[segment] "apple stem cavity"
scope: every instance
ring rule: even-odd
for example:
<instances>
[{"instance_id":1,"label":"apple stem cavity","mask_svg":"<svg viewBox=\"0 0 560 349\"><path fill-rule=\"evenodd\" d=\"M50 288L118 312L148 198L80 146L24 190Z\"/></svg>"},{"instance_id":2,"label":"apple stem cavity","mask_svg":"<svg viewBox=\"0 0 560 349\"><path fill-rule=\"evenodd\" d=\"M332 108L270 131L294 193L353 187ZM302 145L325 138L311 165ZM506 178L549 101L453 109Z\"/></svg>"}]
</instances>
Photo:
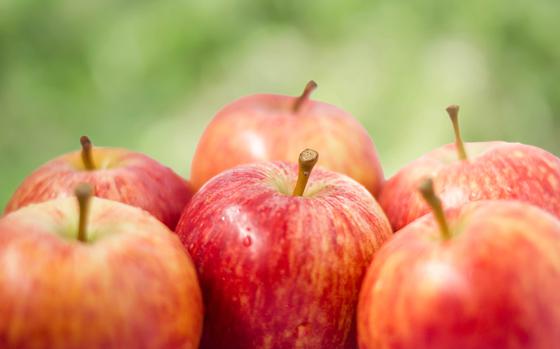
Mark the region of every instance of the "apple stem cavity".
<instances>
[{"instance_id":1,"label":"apple stem cavity","mask_svg":"<svg viewBox=\"0 0 560 349\"><path fill-rule=\"evenodd\" d=\"M443 240L447 240L451 238L451 232L447 221L445 215L442 205L441 201L435 192L432 178L428 178L423 180L419 187L419 191L420 191L423 197L426 202L430 207L439 226L440 230Z\"/></svg>"},{"instance_id":2,"label":"apple stem cavity","mask_svg":"<svg viewBox=\"0 0 560 349\"><path fill-rule=\"evenodd\" d=\"M302 196L304 192L311 172L318 160L319 155L318 152L312 149L305 149L300 153L298 162L299 164L298 176L297 181L292 194L294 196Z\"/></svg>"},{"instance_id":3,"label":"apple stem cavity","mask_svg":"<svg viewBox=\"0 0 560 349\"><path fill-rule=\"evenodd\" d=\"M92 195L92 188L88 183L83 183L78 185L75 189L75 195L78 201L79 209L79 218L78 233L77 237L78 241L83 242L87 242L87 234L86 230L87 226L87 222L89 214L90 203Z\"/></svg>"},{"instance_id":4,"label":"apple stem cavity","mask_svg":"<svg viewBox=\"0 0 560 349\"><path fill-rule=\"evenodd\" d=\"M82 146L82 150L81 155L84 166L86 170L94 170L95 166L93 161L92 150L92 143L88 136L83 136L80 138L80 142Z\"/></svg>"},{"instance_id":5,"label":"apple stem cavity","mask_svg":"<svg viewBox=\"0 0 560 349\"><path fill-rule=\"evenodd\" d=\"M311 94L318 86L316 82L312 80L310 80L306 85L304 90L302 93L296 100L293 107L293 111L296 113L300 110L301 106L308 100Z\"/></svg>"},{"instance_id":6,"label":"apple stem cavity","mask_svg":"<svg viewBox=\"0 0 560 349\"><path fill-rule=\"evenodd\" d=\"M468 160L467 154L464 145L464 143L461 137L459 122L458 123L459 105L450 105L446 110L452 122L454 130L455 136L455 142L456 148L458 155L459 160L463 161L464 160Z\"/></svg>"}]
</instances>

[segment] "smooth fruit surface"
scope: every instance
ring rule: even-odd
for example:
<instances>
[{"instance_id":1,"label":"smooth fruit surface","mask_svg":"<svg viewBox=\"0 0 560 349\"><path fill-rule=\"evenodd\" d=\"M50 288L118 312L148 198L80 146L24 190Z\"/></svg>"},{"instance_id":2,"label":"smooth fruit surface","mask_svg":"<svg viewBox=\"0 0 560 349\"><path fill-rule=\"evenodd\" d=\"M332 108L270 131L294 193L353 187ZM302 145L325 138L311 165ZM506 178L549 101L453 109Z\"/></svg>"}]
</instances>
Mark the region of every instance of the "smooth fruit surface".
<instances>
[{"instance_id":1,"label":"smooth fruit surface","mask_svg":"<svg viewBox=\"0 0 560 349\"><path fill-rule=\"evenodd\" d=\"M379 197L379 202L391 222L393 229L397 231L415 219L428 213L429 209L416 189L421 181L429 175L433 178L436 191L446 208L459 207L471 201L499 199L507 199L518 200L538 206L550 212L560 218L560 159L540 148L516 143L496 142L483 142L479 143L465 143L469 159L464 161L458 160L455 145L449 144L430 152L406 166L386 182Z\"/></svg>"},{"instance_id":2,"label":"smooth fruit surface","mask_svg":"<svg viewBox=\"0 0 560 349\"><path fill-rule=\"evenodd\" d=\"M296 164L277 162L241 166L225 172L213 178L194 196L177 227L177 231L192 256L199 273L205 299L206 311L202 348L351 348L355 346L355 313L359 288L365 271L377 249L392 235L388 221L371 194L356 182L345 176L319 168L311 173L304 196L291 196L298 171Z\"/></svg>"},{"instance_id":3,"label":"smooth fruit surface","mask_svg":"<svg viewBox=\"0 0 560 349\"><path fill-rule=\"evenodd\" d=\"M88 183L92 185L95 196L121 202L144 209L166 224L170 229L174 229L184 207L190 199L193 193L189 184L170 169L145 155L123 149L95 147L92 151L94 161L97 166L96 170L85 170L80 151L67 154L50 161L39 168L28 177L24 181L16 191L7 205L5 214L27 205L47 201L55 198L73 196L73 190L80 183Z\"/></svg>"},{"instance_id":4,"label":"smooth fruit surface","mask_svg":"<svg viewBox=\"0 0 560 349\"><path fill-rule=\"evenodd\" d=\"M513 201L479 201L445 212L453 235L444 241L432 215L427 215L405 227L377 253L364 281L358 311L359 349L395 348L408 349L488 349L492 348L511 349L547 349L560 347L560 251L560 221L545 211L530 205Z\"/></svg>"},{"instance_id":5,"label":"smooth fruit surface","mask_svg":"<svg viewBox=\"0 0 560 349\"><path fill-rule=\"evenodd\" d=\"M195 269L190 258L184 250L178 238L161 223L142 210L116 202L96 198L92 198L87 243L76 241L76 229L78 222L76 198L64 198L23 208L0 219L0 347L5 349L26 348L85 349L133 348L168 349L176 348L197 349L202 327L202 300Z\"/></svg>"},{"instance_id":6,"label":"smooth fruit surface","mask_svg":"<svg viewBox=\"0 0 560 349\"><path fill-rule=\"evenodd\" d=\"M288 96L264 94L259 94L242 98L231 103L219 111L203 133L196 150L191 168L191 180L194 187L198 189L208 180L224 170L243 164L266 160L294 161L303 148L313 148L321 154L321 166L331 170L345 174L364 185L373 195L377 194L384 179L383 173L373 141L357 120L348 113L334 106L325 103L308 100L303 103L298 111L292 110L297 98Z\"/></svg>"}]
</instances>

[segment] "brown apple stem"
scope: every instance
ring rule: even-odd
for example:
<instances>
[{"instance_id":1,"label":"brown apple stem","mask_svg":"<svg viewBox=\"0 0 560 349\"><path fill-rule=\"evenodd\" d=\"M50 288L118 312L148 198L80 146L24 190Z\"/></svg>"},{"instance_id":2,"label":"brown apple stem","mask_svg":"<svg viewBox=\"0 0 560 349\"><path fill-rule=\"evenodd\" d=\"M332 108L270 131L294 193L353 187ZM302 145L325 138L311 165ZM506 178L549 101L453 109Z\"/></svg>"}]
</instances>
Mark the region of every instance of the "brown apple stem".
<instances>
[{"instance_id":1,"label":"brown apple stem","mask_svg":"<svg viewBox=\"0 0 560 349\"><path fill-rule=\"evenodd\" d=\"M455 136L455 143L459 160L466 160L468 159L467 155L462 138L461 137L460 128L458 120L459 106L457 105L450 105L446 110L452 122L454 130Z\"/></svg>"},{"instance_id":2,"label":"brown apple stem","mask_svg":"<svg viewBox=\"0 0 560 349\"><path fill-rule=\"evenodd\" d=\"M430 207L439 226L442 236L444 240L451 238L451 234L448 223L445 216L441 201L435 192L433 184L433 180L431 178L427 178L420 184L419 189L424 199Z\"/></svg>"},{"instance_id":3,"label":"brown apple stem","mask_svg":"<svg viewBox=\"0 0 560 349\"><path fill-rule=\"evenodd\" d=\"M319 155L318 152L312 149L306 149L300 153L299 158L299 168L297 182L294 188L292 195L295 196L302 196L304 192L311 172L318 160Z\"/></svg>"},{"instance_id":4,"label":"brown apple stem","mask_svg":"<svg viewBox=\"0 0 560 349\"><path fill-rule=\"evenodd\" d=\"M293 109L294 112L298 112L301 107L309 98L311 94L318 86L315 81L311 80L306 84L306 85L304 90L302 94L297 98L294 104Z\"/></svg>"},{"instance_id":5,"label":"brown apple stem","mask_svg":"<svg viewBox=\"0 0 560 349\"><path fill-rule=\"evenodd\" d=\"M82 150L81 155L82 159L85 169L90 170L94 170L95 166L93 161L92 150L92 143L88 137L87 136L83 136L80 138L80 142L82 146Z\"/></svg>"},{"instance_id":6,"label":"brown apple stem","mask_svg":"<svg viewBox=\"0 0 560 349\"><path fill-rule=\"evenodd\" d=\"M92 195L92 188L88 183L83 183L78 185L75 189L75 195L78 201L79 207L79 219L78 232L77 239L82 242L87 242L87 234L86 230L87 226L87 222L89 214L90 203Z\"/></svg>"}]
</instances>

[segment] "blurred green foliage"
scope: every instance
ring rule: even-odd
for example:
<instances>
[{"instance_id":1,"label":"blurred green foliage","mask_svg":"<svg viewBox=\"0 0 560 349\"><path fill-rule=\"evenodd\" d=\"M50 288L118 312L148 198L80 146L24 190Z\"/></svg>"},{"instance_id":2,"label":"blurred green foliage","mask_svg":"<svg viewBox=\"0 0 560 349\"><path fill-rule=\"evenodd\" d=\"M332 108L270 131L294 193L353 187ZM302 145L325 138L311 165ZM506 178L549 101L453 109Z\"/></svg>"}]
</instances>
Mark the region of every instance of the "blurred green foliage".
<instances>
[{"instance_id":1,"label":"blurred green foliage","mask_svg":"<svg viewBox=\"0 0 560 349\"><path fill-rule=\"evenodd\" d=\"M88 134L97 145L120 146L148 153L186 177L198 138L209 120L220 107L238 97L260 91L298 95L308 79L314 79L320 84L314 98L335 104L353 113L366 126L376 143L387 175L430 149L452 140L452 131L443 109L450 103L461 104L464 139L472 141L498 139L534 144L560 154L560 2L554 0L520 1L325 1L267 0L149 1L1 0L0 9L0 207L26 175L47 160L78 147L80 134Z\"/></svg>"}]
</instances>

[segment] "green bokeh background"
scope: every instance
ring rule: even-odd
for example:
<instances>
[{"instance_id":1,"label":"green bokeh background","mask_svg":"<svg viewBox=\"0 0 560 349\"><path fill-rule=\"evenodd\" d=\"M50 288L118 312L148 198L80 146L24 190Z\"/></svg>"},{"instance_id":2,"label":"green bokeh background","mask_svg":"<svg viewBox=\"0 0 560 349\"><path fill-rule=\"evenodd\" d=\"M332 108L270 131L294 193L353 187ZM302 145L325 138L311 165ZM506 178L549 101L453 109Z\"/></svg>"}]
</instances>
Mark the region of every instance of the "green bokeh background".
<instances>
[{"instance_id":1,"label":"green bokeh background","mask_svg":"<svg viewBox=\"0 0 560 349\"><path fill-rule=\"evenodd\" d=\"M88 134L97 145L125 147L147 153L186 177L198 138L215 112L230 100L260 91L298 95L309 78L320 83L314 97L349 110L364 124L375 141L387 175L432 148L452 141L452 132L443 108L452 103L461 104L464 139L473 141L501 139L538 145L558 155L560 151L560 1L553 0L521 1L312 1L278 0L152 1L0 0L0 208L26 175L49 159L79 147L78 136Z\"/></svg>"}]
</instances>

